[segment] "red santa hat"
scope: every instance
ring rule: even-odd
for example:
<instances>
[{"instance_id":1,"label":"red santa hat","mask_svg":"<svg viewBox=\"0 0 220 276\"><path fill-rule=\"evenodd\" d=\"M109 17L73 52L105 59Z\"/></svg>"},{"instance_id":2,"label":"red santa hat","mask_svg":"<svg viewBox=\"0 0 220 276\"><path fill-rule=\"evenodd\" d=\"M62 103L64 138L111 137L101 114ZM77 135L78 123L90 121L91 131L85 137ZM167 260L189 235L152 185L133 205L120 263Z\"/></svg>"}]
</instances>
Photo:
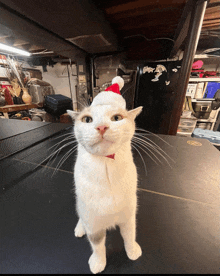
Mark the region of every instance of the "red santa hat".
<instances>
[{"instance_id":1,"label":"red santa hat","mask_svg":"<svg viewBox=\"0 0 220 276\"><path fill-rule=\"evenodd\" d=\"M124 80L120 77L118 76L112 79L112 85L110 86L104 91L98 94L94 99L91 105L93 106L100 105L111 105L125 109L126 107L126 103L124 99L121 95L120 90L123 88L124 84Z\"/></svg>"}]
</instances>

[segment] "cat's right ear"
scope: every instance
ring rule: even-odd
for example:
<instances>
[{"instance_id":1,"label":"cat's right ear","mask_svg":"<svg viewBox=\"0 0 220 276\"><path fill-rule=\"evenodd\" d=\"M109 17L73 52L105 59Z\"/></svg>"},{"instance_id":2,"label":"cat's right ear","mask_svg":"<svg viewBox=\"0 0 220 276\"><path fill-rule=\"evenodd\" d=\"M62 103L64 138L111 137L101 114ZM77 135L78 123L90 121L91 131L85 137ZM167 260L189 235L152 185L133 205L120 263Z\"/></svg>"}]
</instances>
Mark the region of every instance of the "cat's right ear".
<instances>
[{"instance_id":1,"label":"cat's right ear","mask_svg":"<svg viewBox=\"0 0 220 276\"><path fill-rule=\"evenodd\" d=\"M143 106L139 106L141 107L138 107L129 111L128 112L128 113L131 119L132 117L133 121L141 112L143 108Z\"/></svg>"},{"instance_id":2,"label":"cat's right ear","mask_svg":"<svg viewBox=\"0 0 220 276\"><path fill-rule=\"evenodd\" d=\"M79 114L80 113L75 111L69 110L67 110L67 112L74 121L76 118Z\"/></svg>"}]
</instances>

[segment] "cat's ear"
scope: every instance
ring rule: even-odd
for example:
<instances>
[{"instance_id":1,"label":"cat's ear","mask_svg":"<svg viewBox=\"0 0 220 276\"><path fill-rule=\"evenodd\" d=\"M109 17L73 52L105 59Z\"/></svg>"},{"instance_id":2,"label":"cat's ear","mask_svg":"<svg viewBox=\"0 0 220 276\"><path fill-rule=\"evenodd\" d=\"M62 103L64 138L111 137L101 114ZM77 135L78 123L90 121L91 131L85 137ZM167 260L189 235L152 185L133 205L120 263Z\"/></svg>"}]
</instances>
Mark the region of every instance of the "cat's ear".
<instances>
[{"instance_id":1,"label":"cat's ear","mask_svg":"<svg viewBox=\"0 0 220 276\"><path fill-rule=\"evenodd\" d=\"M134 120L141 112L143 108L143 106L139 106L141 107L138 107L129 111L128 110L129 117L130 117Z\"/></svg>"},{"instance_id":2,"label":"cat's ear","mask_svg":"<svg viewBox=\"0 0 220 276\"><path fill-rule=\"evenodd\" d=\"M80 113L75 111L69 110L67 110L67 112L74 121L76 118L79 114Z\"/></svg>"}]
</instances>

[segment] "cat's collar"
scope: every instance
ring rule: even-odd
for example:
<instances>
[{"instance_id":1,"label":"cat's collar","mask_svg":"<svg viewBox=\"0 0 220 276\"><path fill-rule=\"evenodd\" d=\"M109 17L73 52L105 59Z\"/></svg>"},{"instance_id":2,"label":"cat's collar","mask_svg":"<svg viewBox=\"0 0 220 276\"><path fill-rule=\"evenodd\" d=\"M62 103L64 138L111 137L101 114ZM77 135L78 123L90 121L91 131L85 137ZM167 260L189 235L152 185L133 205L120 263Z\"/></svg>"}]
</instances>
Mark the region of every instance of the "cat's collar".
<instances>
[{"instance_id":1,"label":"cat's collar","mask_svg":"<svg viewBox=\"0 0 220 276\"><path fill-rule=\"evenodd\" d=\"M115 160L115 154L110 154L112 155L105 156L107 157Z\"/></svg>"}]
</instances>

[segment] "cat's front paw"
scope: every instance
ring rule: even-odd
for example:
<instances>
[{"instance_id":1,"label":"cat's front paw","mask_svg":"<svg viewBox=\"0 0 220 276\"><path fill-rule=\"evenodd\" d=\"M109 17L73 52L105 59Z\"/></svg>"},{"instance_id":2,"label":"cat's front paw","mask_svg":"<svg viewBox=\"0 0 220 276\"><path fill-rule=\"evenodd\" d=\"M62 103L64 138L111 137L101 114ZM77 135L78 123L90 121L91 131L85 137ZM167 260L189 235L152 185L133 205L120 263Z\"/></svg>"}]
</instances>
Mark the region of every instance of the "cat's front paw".
<instances>
[{"instance_id":1,"label":"cat's front paw","mask_svg":"<svg viewBox=\"0 0 220 276\"><path fill-rule=\"evenodd\" d=\"M141 248L137 242L135 242L134 246L131 248L126 248L126 252L129 259L132 260L137 260L142 254L142 250Z\"/></svg>"},{"instance_id":2,"label":"cat's front paw","mask_svg":"<svg viewBox=\"0 0 220 276\"><path fill-rule=\"evenodd\" d=\"M75 233L75 237L81 238L82 237L86 234L84 228L81 223L78 223L74 231Z\"/></svg>"},{"instance_id":3,"label":"cat's front paw","mask_svg":"<svg viewBox=\"0 0 220 276\"><path fill-rule=\"evenodd\" d=\"M106 257L102 257L98 256L93 253L90 258L88 264L89 262L90 269L93 274L96 274L101 272L105 269L106 265Z\"/></svg>"}]
</instances>

